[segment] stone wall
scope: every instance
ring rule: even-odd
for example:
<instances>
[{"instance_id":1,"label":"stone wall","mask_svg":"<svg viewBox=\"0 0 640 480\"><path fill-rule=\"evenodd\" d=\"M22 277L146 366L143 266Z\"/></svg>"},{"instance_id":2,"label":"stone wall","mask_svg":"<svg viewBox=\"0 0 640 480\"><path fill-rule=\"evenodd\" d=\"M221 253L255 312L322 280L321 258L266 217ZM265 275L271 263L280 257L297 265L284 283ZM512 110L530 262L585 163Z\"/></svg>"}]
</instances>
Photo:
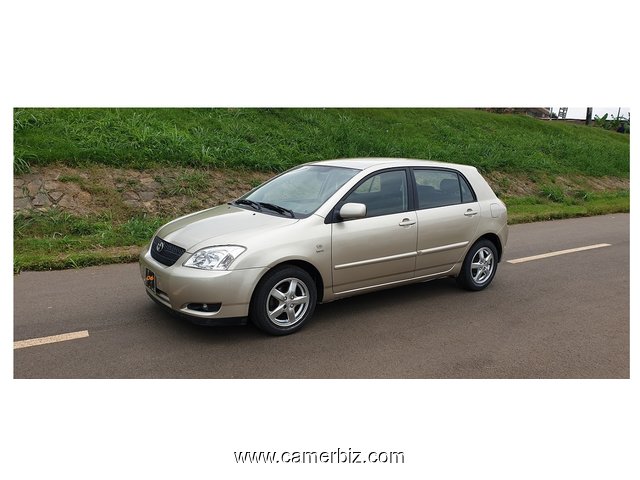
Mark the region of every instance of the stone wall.
<instances>
[{"instance_id":1,"label":"stone wall","mask_svg":"<svg viewBox=\"0 0 640 480\"><path fill-rule=\"evenodd\" d=\"M57 209L77 214L97 213L116 209L128 211L132 214L147 213L171 216L217 205L239 197L253 187L269 178L272 174L260 172L214 170L199 171L199 175L205 175L206 184L190 194L171 194L178 189L172 188L182 176L194 172L193 170L165 168L148 171L99 167L84 169L57 166L33 168L31 173L14 176L14 213L24 213Z\"/></svg>"},{"instance_id":2,"label":"stone wall","mask_svg":"<svg viewBox=\"0 0 640 480\"><path fill-rule=\"evenodd\" d=\"M76 209L80 205L89 203L91 200L91 195L87 192L81 189L78 185L71 183L64 183L40 174L26 174L19 177L14 177L14 211L33 210L44 210L59 207L63 209Z\"/></svg>"}]
</instances>

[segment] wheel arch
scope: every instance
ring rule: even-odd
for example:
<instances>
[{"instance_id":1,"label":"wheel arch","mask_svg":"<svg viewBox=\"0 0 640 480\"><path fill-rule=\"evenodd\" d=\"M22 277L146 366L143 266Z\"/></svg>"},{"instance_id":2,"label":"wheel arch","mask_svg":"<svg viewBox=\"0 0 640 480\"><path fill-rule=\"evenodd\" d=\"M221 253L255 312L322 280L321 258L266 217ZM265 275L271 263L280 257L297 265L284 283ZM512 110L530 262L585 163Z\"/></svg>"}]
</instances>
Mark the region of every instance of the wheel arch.
<instances>
[{"instance_id":1,"label":"wheel arch","mask_svg":"<svg viewBox=\"0 0 640 480\"><path fill-rule=\"evenodd\" d=\"M279 265L291 265L296 266L306 271L313 279L316 285L317 302L321 304L324 290L324 284L322 276L317 268L312 264L306 261L302 260L290 260L283 263Z\"/></svg>"},{"instance_id":2,"label":"wheel arch","mask_svg":"<svg viewBox=\"0 0 640 480\"><path fill-rule=\"evenodd\" d=\"M252 295L255 295L258 286L266 275L276 269L288 266L294 266L300 268L308 273L314 281L316 288L317 302L321 303L323 299L324 287L324 282L322 276L317 268L312 264L304 260L296 259L290 259L277 264L266 270L255 286Z\"/></svg>"},{"instance_id":3,"label":"wheel arch","mask_svg":"<svg viewBox=\"0 0 640 480\"><path fill-rule=\"evenodd\" d=\"M503 249L501 241L498 235L491 233L486 233L476 239L475 243L481 240L485 239L491 241L495 245L498 255L498 262L500 262L502 257Z\"/></svg>"}]
</instances>

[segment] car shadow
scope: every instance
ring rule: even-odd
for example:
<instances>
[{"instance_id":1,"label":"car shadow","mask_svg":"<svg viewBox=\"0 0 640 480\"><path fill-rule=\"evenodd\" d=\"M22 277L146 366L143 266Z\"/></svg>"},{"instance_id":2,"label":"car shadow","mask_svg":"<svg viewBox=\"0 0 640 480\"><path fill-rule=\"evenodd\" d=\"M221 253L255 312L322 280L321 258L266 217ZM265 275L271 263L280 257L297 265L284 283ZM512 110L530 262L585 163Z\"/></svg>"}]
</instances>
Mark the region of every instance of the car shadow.
<instances>
[{"instance_id":1,"label":"car shadow","mask_svg":"<svg viewBox=\"0 0 640 480\"><path fill-rule=\"evenodd\" d=\"M366 328L367 317L384 312L395 317L401 317L406 309L418 305L428 307L425 303L438 299L438 304L451 301L451 298L467 293L457 287L454 279L440 279L433 281L406 285L342 299L328 303L317 305L313 319L302 330L292 335L296 337L301 336L323 334L333 331L339 332L346 319L353 322L352 328L357 328L358 324L363 324L361 328ZM203 326L194 324L183 318L172 314L150 302L144 309L143 316L157 328L162 328L166 334L192 342L211 344L233 342L243 342L284 341L291 336L276 337L266 334L250 323L240 326Z\"/></svg>"}]
</instances>

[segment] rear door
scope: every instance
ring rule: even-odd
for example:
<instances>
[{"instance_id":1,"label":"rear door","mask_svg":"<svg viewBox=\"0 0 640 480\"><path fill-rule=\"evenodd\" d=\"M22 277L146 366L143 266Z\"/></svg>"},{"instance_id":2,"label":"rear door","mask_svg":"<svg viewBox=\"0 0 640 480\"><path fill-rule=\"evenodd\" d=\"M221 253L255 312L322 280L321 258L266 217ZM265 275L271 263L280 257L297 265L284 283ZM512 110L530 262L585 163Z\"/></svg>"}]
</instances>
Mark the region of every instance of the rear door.
<instances>
[{"instance_id":1,"label":"rear door","mask_svg":"<svg viewBox=\"0 0 640 480\"><path fill-rule=\"evenodd\" d=\"M335 293L344 293L412 278L414 275L417 239L417 223L416 212L412 210L410 200L413 193L408 187L409 183L408 171L404 169L396 169L373 174L365 179L337 205L337 211L344 203L364 203L367 208L367 217L347 221L335 220L332 226L332 263L333 289Z\"/></svg>"},{"instance_id":2,"label":"rear door","mask_svg":"<svg viewBox=\"0 0 640 480\"><path fill-rule=\"evenodd\" d=\"M463 260L463 256L478 227L480 216L480 206L467 180L455 170L435 168L431 169L413 169L415 179L418 228L417 241L416 277L420 277L444 273L452 269L455 264Z\"/></svg>"}]
</instances>

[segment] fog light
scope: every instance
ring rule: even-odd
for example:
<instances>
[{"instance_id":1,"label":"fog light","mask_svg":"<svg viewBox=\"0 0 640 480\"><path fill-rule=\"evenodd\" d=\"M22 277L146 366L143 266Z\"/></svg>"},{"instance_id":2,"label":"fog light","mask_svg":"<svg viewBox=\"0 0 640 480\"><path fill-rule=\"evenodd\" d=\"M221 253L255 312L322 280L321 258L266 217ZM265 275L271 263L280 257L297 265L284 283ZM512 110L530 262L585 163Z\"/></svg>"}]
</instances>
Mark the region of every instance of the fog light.
<instances>
[{"instance_id":1,"label":"fog light","mask_svg":"<svg viewBox=\"0 0 640 480\"><path fill-rule=\"evenodd\" d=\"M187 303L187 309L193 310L201 312L212 313L219 311L221 307L221 303L214 303L210 304L204 303Z\"/></svg>"}]
</instances>

